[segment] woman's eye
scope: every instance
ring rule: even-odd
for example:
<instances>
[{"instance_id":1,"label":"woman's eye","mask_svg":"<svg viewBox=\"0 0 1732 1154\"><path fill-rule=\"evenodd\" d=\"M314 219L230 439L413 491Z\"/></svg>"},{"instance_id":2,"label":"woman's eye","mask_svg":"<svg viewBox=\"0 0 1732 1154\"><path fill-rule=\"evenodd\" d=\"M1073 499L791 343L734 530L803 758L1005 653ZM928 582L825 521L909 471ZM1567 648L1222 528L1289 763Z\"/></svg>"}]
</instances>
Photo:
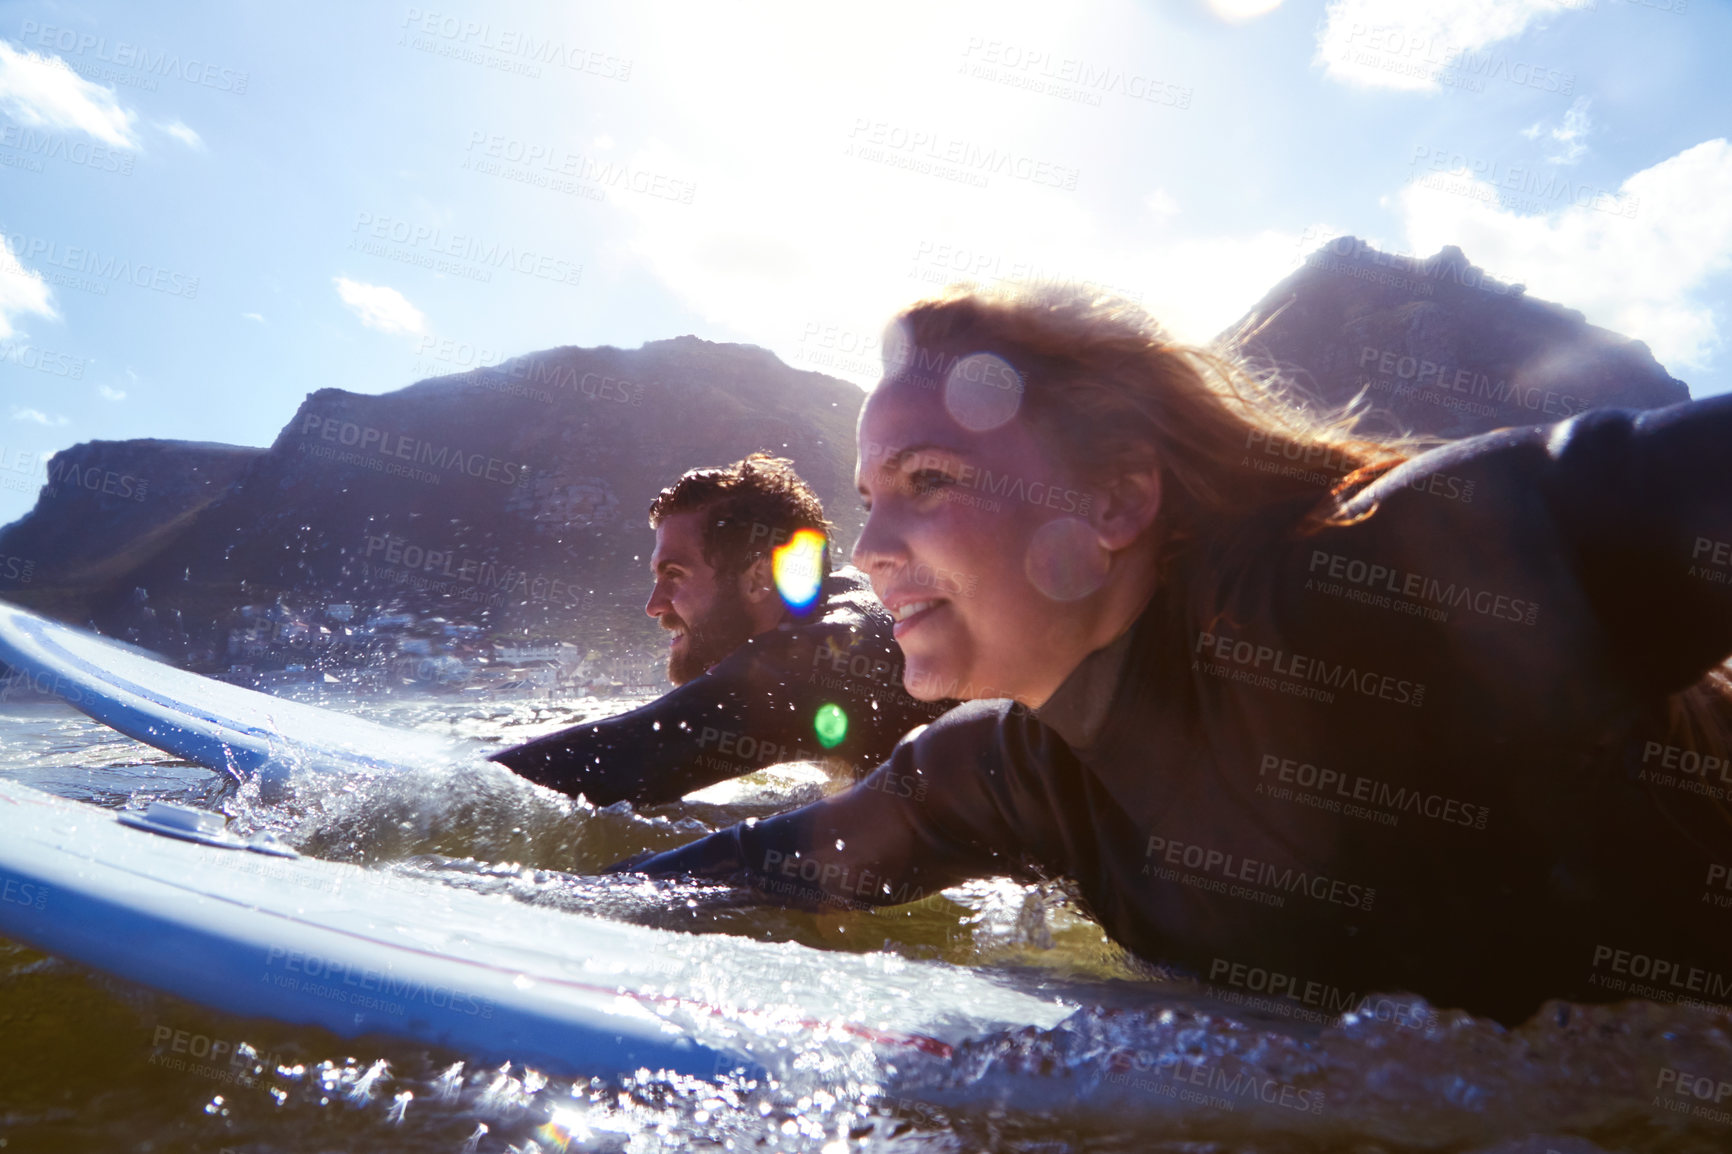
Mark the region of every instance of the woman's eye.
<instances>
[{"instance_id":1,"label":"woman's eye","mask_svg":"<svg viewBox=\"0 0 1732 1154\"><path fill-rule=\"evenodd\" d=\"M953 479L941 469L923 469L909 474L908 481L911 491L917 495L927 494L953 483Z\"/></svg>"}]
</instances>

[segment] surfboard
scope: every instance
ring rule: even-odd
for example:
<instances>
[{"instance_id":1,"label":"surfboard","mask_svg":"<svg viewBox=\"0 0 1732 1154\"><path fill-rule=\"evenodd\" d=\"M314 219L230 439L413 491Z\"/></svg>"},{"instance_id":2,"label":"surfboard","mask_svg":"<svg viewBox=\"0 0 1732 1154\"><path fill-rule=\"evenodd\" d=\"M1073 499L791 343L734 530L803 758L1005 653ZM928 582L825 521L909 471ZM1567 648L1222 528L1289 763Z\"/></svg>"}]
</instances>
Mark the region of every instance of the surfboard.
<instances>
[{"instance_id":1,"label":"surfboard","mask_svg":"<svg viewBox=\"0 0 1732 1154\"><path fill-rule=\"evenodd\" d=\"M269 836L247 841L227 831L224 815L161 802L118 813L0 780L0 936L219 1010L325 1028L343 1037L380 1034L440 1045L483 1060L512 1060L571 1074L617 1075L644 1068L703 1076L784 1071L797 1059L808 1072L825 1049L844 1068L864 1050L887 1060L899 1054L941 1055L980 1032L1056 1022L1073 1008L1061 1000L1016 991L962 968L880 954L843 954L717 935L685 934L535 907L382 870L305 858ZM0 659L31 684L125 734L219 771L279 781L298 768L394 772L475 753L435 736L407 732L190 674L136 649L0 604Z\"/></svg>"},{"instance_id":2,"label":"surfboard","mask_svg":"<svg viewBox=\"0 0 1732 1154\"><path fill-rule=\"evenodd\" d=\"M12 669L13 682L53 695L117 731L198 764L241 778L254 772L270 785L297 771L340 766L344 772L381 772L463 756L459 744L434 735L393 728L335 711L280 698L178 669L144 651L0 602L0 661Z\"/></svg>"},{"instance_id":3,"label":"surfboard","mask_svg":"<svg viewBox=\"0 0 1732 1154\"><path fill-rule=\"evenodd\" d=\"M709 1078L734 1072L755 1076L833 1066L858 1071L860 1058L893 1063L899 1055L944 1056L965 1040L1020 1026L1050 1027L1076 1008L1061 999L1015 990L965 968L883 954L844 954L715 934L686 934L536 907L400 874L301 857L276 842L246 842L225 832L221 815L161 803L129 817L0 779L0 936L222 1011L324 1028L340 1036L385 1035L449 1048L478 1060L522 1062L553 1073L614 1076L649 1068Z\"/></svg>"}]
</instances>

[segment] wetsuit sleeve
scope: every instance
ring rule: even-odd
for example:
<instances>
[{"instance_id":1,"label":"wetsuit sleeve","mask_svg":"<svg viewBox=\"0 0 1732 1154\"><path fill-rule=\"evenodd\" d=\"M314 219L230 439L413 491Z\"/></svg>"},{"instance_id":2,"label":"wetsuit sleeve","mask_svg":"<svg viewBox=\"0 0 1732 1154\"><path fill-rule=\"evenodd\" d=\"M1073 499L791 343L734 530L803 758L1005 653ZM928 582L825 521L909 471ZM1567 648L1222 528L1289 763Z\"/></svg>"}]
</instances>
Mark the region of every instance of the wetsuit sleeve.
<instances>
[{"instance_id":1,"label":"wetsuit sleeve","mask_svg":"<svg viewBox=\"0 0 1732 1154\"><path fill-rule=\"evenodd\" d=\"M530 780L571 795L582 794L597 806L624 800L643 805L671 801L697 789L778 762L818 758L828 753L814 737L810 687L791 666L791 633L769 633L749 641L710 670L644 706L610 718L564 730L490 756Z\"/></svg>"},{"instance_id":2,"label":"wetsuit sleeve","mask_svg":"<svg viewBox=\"0 0 1732 1154\"><path fill-rule=\"evenodd\" d=\"M891 905L914 901L969 878L995 875L1032 876L1027 847L1046 838L1023 827L1027 820L1008 792L1001 734L1007 704L982 701L957 708L896 749L887 763L846 791L773 818L745 822L673 850L625 860L607 872L635 871L658 876L687 875L749 885L776 903L811 908L827 905Z\"/></svg>"},{"instance_id":3,"label":"wetsuit sleeve","mask_svg":"<svg viewBox=\"0 0 1732 1154\"><path fill-rule=\"evenodd\" d=\"M1548 431L1550 460L1541 487L1554 518L1573 549L1581 582L1621 664L1643 688L1663 694L1683 690L1732 653L1732 394L1640 413L1617 410L1592 410Z\"/></svg>"}]
</instances>

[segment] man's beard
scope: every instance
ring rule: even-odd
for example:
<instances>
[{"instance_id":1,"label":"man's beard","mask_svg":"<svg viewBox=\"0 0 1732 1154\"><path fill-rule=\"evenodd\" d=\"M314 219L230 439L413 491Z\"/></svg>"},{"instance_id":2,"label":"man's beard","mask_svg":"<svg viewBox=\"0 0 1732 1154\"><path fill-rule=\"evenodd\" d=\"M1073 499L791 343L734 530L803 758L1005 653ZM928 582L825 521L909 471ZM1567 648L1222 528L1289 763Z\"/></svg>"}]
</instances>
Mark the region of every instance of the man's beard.
<instances>
[{"instance_id":1,"label":"man's beard","mask_svg":"<svg viewBox=\"0 0 1732 1154\"><path fill-rule=\"evenodd\" d=\"M671 620L686 627L684 647L670 651L667 666L668 680L677 687L706 672L752 637L749 607L735 582L721 582L716 603L702 621L686 622L670 613Z\"/></svg>"}]
</instances>

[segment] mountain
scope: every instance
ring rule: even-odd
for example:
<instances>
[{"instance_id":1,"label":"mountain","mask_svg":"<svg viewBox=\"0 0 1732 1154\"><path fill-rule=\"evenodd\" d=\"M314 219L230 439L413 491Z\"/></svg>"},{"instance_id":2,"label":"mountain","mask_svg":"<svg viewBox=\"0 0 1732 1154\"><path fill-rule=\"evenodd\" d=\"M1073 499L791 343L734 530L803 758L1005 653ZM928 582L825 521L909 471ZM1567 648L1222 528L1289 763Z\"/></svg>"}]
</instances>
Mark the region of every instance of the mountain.
<instances>
[{"instance_id":1,"label":"mountain","mask_svg":"<svg viewBox=\"0 0 1732 1154\"><path fill-rule=\"evenodd\" d=\"M47 461L36 508L0 533L0 596L135 641L203 670L249 665L306 670L293 645L329 665L392 654L479 662L481 638L507 644L526 661L561 641L609 654L660 652L662 632L643 612L653 535L644 518L652 497L689 467L727 463L760 448L791 458L825 503L843 552L862 521L852 487L853 425L864 395L845 381L789 367L766 350L683 337L631 349L564 347L370 396L326 388L310 393L268 449L150 440L80 443ZM1226 334L1254 364L1277 369L1310 404L1334 408L1360 400L1362 428L1453 438L1507 425L1557 420L1591 406L1657 407L1689 398L1642 344L1585 322L1584 317L1487 276L1452 246L1425 260L1384 254L1353 237L1327 242Z\"/></svg>"},{"instance_id":2,"label":"mountain","mask_svg":"<svg viewBox=\"0 0 1732 1154\"><path fill-rule=\"evenodd\" d=\"M1655 408L1689 399L1688 388L1660 367L1646 345L1588 323L1580 312L1528 297L1523 285L1500 282L1470 263L1459 248L1448 245L1427 260L1387 254L1352 236L1332 240L1310 255L1300 269L1277 285L1221 339L1235 340L1251 363L1279 371L1314 405L1337 408L1362 395L1372 408L1360 422L1366 432L1408 432L1453 439L1504 426L1552 422L1591 407Z\"/></svg>"},{"instance_id":3,"label":"mountain","mask_svg":"<svg viewBox=\"0 0 1732 1154\"><path fill-rule=\"evenodd\" d=\"M854 419L864 396L858 387L821 374L792 369L763 349L680 337L631 350L562 348L372 396L326 388L310 393L267 450L149 441L83 444L54 455L36 509L0 533L0 591L11 600L132 639L201 667L228 664L227 637L237 605L271 607L279 620L343 601L364 608L396 603L412 613L478 624L494 636L557 637L594 646L660 647L660 628L643 613L653 535L644 517L654 495L692 466L724 464L761 448L793 459L849 543L860 523L852 481Z\"/></svg>"}]
</instances>

